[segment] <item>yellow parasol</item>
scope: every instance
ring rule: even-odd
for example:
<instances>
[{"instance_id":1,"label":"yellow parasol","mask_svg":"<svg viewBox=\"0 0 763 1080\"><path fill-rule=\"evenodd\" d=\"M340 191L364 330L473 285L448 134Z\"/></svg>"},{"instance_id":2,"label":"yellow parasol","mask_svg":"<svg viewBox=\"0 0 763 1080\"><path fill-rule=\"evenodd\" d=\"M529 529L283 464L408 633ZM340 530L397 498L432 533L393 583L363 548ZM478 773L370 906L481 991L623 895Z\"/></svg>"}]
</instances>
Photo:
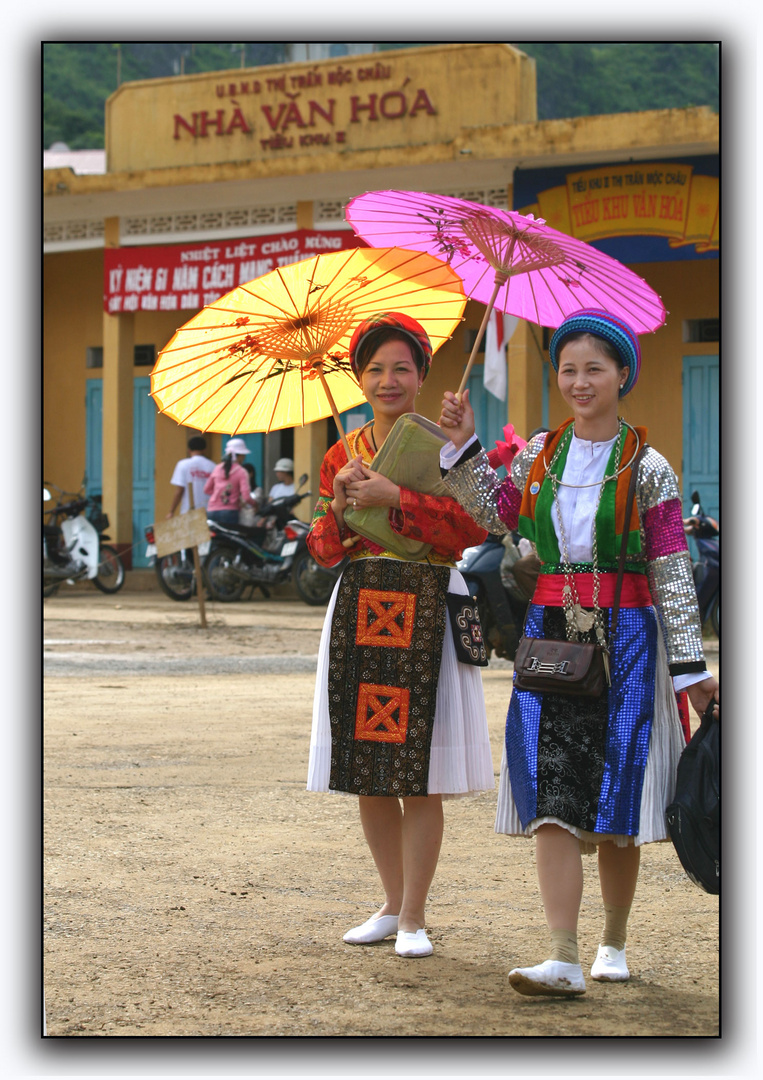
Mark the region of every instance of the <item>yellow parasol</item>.
<instances>
[{"instance_id":1,"label":"yellow parasol","mask_svg":"<svg viewBox=\"0 0 763 1080\"><path fill-rule=\"evenodd\" d=\"M401 249L355 248L312 258L279 268L232 290L183 325L160 353L151 375L151 393L160 411L184 425L206 431L236 434L301 426L332 414L346 446L339 413L365 400L350 367L347 347L359 321L379 311L400 311L412 316L425 328L435 350L453 334L467 303L460 277L441 260L429 254Z\"/></svg>"}]
</instances>

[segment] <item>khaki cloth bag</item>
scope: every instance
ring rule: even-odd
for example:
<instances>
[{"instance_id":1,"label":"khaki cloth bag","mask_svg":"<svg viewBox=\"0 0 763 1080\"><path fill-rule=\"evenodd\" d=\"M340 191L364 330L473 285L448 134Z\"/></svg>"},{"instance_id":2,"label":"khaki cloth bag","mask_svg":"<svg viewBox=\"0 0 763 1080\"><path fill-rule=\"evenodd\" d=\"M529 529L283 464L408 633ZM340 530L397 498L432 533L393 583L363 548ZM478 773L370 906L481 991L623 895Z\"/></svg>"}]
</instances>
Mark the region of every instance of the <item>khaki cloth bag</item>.
<instances>
[{"instance_id":1,"label":"khaki cloth bag","mask_svg":"<svg viewBox=\"0 0 763 1080\"><path fill-rule=\"evenodd\" d=\"M369 467L402 487L425 494L443 496L448 494L440 473L440 450L450 439L437 425L419 414L411 413L400 416ZM388 506L357 509L348 506L344 512L344 521L357 533L402 557L414 560L423 560L433 545L399 535L391 528Z\"/></svg>"}]
</instances>

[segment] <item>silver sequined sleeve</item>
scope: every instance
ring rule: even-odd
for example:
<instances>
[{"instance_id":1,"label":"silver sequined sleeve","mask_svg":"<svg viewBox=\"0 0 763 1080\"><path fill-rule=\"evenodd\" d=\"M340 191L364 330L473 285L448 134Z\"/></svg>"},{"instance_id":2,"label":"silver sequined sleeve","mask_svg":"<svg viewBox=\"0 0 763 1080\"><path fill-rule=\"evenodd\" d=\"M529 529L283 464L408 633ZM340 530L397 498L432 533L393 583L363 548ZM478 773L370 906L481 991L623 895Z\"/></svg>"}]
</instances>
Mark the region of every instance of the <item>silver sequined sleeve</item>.
<instances>
[{"instance_id":1,"label":"silver sequined sleeve","mask_svg":"<svg viewBox=\"0 0 763 1080\"><path fill-rule=\"evenodd\" d=\"M682 525L680 492L675 474L666 459L650 446L641 462L637 498L642 528L642 549L646 553L648 581L665 637L669 664L699 663L704 660L701 626L691 562Z\"/></svg>"},{"instance_id":2,"label":"silver sequined sleeve","mask_svg":"<svg viewBox=\"0 0 763 1080\"><path fill-rule=\"evenodd\" d=\"M511 468L511 477L501 480L488 461L487 454L483 448L475 455L450 470L444 477L444 482L449 494L459 502L473 520L491 533L501 535L515 528L519 506L532 462L543 445L544 439L543 435L535 437L514 459Z\"/></svg>"}]
</instances>

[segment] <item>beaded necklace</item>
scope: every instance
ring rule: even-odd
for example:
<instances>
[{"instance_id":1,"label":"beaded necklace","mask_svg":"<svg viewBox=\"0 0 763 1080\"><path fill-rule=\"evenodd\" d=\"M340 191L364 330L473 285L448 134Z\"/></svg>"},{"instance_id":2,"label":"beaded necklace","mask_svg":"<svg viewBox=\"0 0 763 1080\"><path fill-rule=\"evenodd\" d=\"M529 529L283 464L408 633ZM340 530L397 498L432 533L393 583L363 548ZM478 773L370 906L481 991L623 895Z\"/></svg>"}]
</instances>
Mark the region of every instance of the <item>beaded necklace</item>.
<instances>
[{"instance_id":1,"label":"beaded necklace","mask_svg":"<svg viewBox=\"0 0 763 1080\"><path fill-rule=\"evenodd\" d=\"M582 635L593 629L598 643L602 647L605 671L608 684L610 684L609 647L605 630L603 614L599 606L600 580L598 565L598 552L596 520L605 484L616 479L632 462L620 468L624 427L629 426L620 418L615 447L614 472L609 475L605 474L600 481L581 485L564 484L563 486L580 488L599 485L599 493L593 518L592 563L593 575L593 611L585 611L582 607L573 574L558 496L558 487L564 483L552 471L564 449L572 438L573 430L571 426L569 439L561 439L551 461L546 467L546 475L552 486L554 504L556 509L561 545L562 565L566 583L562 590L563 603L565 611L565 627L567 639L572 642L580 640Z\"/></svg>"}]
</instances>

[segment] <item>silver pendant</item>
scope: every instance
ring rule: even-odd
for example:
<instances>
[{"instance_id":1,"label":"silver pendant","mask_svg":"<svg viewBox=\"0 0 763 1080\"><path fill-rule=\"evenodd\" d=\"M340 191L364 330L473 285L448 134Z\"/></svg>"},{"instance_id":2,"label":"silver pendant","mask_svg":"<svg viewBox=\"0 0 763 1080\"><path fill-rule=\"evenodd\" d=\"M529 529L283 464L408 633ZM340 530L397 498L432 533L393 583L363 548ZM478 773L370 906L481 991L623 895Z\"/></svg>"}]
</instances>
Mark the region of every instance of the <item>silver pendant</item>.
<instances>
[{"instance_id":1,"label":"silver pendant","mask_svg":"<svg viewBox=\"0 0 763 1080\"><path fill-rule=\"evenodd\" d=\"M579 603L573 605L573 616L576 627L581 632L585 632L589 631L594 627L595 621L595 617L593 613L584 611Z\"/></svg>"}]
</instances>

